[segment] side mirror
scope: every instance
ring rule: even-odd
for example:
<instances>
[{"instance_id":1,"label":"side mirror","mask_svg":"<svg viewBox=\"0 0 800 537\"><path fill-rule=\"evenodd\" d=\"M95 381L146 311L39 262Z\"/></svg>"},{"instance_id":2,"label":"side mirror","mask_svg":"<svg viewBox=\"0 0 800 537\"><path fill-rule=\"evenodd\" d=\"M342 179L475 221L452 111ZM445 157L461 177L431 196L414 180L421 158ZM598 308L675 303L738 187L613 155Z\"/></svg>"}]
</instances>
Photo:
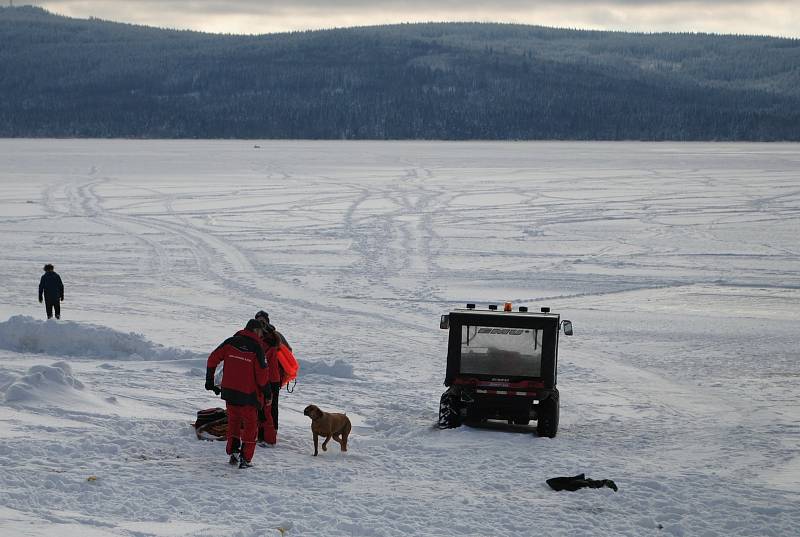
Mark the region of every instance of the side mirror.
<instances>
[{"instance_id":1,"label":"side mirror","mask_svg":"<svg viewBox=\"0 0 800 537\"><path fill-rule=\"evenodd\" d=\"M440 322L440 329L449 329L449 315L445 314L441 315Z\"/></svg>"},{"instance_id":2,"label":"side mirror","mask_svg":"<svg viewBox=\"0 0 800 537\"><path fill-rule=\"evenodd\" d=\"M571 321L567 320L563 320L565 321L562 321L562 325L563 331L566 336L570 336L573 335L573 327Z\"/></svg>"}]
</instances>

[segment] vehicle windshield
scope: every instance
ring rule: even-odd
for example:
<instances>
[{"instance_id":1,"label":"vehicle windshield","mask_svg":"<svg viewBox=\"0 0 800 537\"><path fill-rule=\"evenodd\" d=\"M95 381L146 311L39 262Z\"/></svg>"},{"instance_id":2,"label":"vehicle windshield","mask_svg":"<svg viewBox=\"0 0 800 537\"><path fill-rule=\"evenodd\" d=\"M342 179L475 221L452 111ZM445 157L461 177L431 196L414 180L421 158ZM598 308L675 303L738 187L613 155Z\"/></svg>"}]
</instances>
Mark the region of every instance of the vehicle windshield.
<instances>
[{"instance_id":1,"label":"vehicle windshield","mask_svg":"<svg viewBox=\"0 0 800 537\"><path fill-rule=\"evenodd\" d=\"M473 326L463 325L461 337L461 373L498 376L516 376L537 377L541 376L542 340L543 330Z\"/></svg>"}]
</instances>

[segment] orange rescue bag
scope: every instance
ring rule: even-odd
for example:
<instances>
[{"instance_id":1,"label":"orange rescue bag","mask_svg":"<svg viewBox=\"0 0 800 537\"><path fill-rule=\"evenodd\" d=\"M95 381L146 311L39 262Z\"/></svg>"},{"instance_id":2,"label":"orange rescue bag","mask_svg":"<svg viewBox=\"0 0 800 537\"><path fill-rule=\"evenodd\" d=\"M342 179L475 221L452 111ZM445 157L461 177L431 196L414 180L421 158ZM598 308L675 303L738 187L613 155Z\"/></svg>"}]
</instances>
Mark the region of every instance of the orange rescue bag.
<instances>
[{"instance_id":1,"label":"orange rescue bag","mask_svg":"<svg viewBox=\"0 0 800 537\"><path fill-rule=\"evenodd\" d=\"M279 364L282 370L281 381L281 385L285 386L292 380L296 379L299 368L299 365L292 351L285 345L281 344L276 353Z\"/></svg>"}]
</instances>

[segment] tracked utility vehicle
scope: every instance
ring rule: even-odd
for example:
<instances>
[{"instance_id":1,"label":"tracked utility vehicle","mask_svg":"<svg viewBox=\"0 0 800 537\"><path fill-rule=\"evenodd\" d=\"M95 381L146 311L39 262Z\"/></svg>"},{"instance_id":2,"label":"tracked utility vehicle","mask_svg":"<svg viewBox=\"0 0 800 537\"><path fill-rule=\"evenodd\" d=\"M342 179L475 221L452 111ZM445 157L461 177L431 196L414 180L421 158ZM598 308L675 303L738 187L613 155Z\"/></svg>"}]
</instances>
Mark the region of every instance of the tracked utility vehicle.
<instances>
[{"instance_id":1,"label":"tracked utility vehicle","mask_svg":"<svg viewBox=\"0 0 800 537\"><path fill-rule=\"evenodd\" d=\"M441 317L440 328L449 330L447 369L444 383L448 388L441 397L438 427L449 428L472 423L476 424L490 420L504 420L510 424L527 425L534 419L538 436L555 437L559 421L559 393L556 385L559 334L572 335L572 323L544 307L538 312L529 312L525 306L514 311L510 303L505 303L501 311L496 305L489 305L487 310L477 309L474 304L467 304L465 309L456 309Z\"/></svg>"}]
</instances>

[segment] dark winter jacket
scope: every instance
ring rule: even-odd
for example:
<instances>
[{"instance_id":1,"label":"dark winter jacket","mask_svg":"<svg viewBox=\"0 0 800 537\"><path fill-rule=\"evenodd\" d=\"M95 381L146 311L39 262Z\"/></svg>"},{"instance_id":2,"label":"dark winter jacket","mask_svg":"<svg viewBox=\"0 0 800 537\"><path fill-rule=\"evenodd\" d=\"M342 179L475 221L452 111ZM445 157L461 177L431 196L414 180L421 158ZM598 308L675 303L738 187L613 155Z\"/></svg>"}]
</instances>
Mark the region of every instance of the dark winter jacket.
<instances>
[{"instance_id":1,"label":"dark winter jacket","mask_svg":"<svg viewBox=\"0 0 800 537\"><path fill-rule=\"evenodd\" d=\"M40 302L44 295L50 301L64 300L64 287L60 276L54 271L47 271L42 276L40 280L38 295Z\"/></svg>"},{"instance_id":2,"label":"dark winter jacket","mask_svg":"<svg viewBox=\"0 0 800 537\"><path fill-rule=\"evenodd\" d=\"M557 491L565 490L572 491L576 491L582 488L595 488L608 487L615 491L619 490L614 481L606 479L600 480L587 479L583 473L578 475L569 477L558 477L545 480L551 488Z\"/></svg>"},{"instance_id":3,"label":"dark winter jacket","mask_svg":"<svg viewBox=\"0 0 800 537\"><path fill-rule=\"evenodd\" d=\"M276 334L280 339L282 344L284 345L291 351L292 349L285 337L284 337L282 333L281 333L276 330L275 332Z\"/></svg>"},{"instance_id":4,"label":"dark winter jacket","mask_svg":"<svg viewBox=\"0 0 800 537\"><path fill-rule=\"evenodd\" d=\"M219 363L224 362L223 378L221 384L222 398L229 403L239 405L260 406L266 390L269 394L269 382L266 358L256 334L247 330L240 330L237 334L226 340L216 349L209 356L207 364L206 385L213 384L214 373Z\"/></svg>"}]
</instances>

